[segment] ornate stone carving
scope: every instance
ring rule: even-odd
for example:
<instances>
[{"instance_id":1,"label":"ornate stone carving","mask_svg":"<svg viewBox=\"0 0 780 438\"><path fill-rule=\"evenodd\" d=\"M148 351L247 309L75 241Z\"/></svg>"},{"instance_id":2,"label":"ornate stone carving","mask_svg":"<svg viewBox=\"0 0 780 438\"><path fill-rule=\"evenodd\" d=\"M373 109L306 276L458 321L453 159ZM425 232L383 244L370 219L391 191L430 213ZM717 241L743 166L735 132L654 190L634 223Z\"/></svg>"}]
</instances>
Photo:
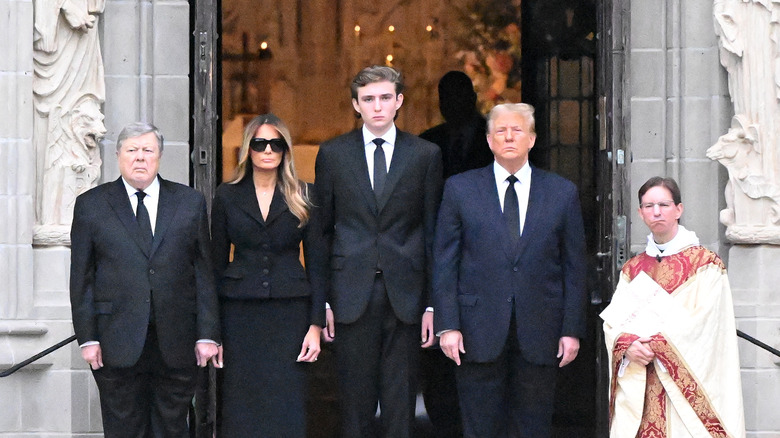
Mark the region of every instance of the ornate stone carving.
<instances>
[{"instance_id":1,"label":"ornate stone carving","mask_svg":"<svg viewBox=\"0 0 780 438\"><path fill-rule=\"evenodd\" d=\"M780 0L714 0L715 27L719 43L721 64L727 69L729 91L735 114L731 128L706 152L709 158L718 161L728 169L729 178L725 192L727 208L721 211L720 221L727 226L726 237L734 243L780 243L780 102Z\"/></svg>"},{"instance_id":2,"label":"ornate stone carving","mask_svg":"<svg viewBox=\"0 0 780 438\"><path fill-rule=\"evenodd\" d=\"M98 15L104 11L105 0L34 0L34 67L33 90L35 101L34 138L36 161L36 225L34 229L34 243L46 245L68 245L72 211L76 196L96 185L99 179L101 162L98 143L106 132L100 107L105 98L104 72L97 27Z\"/></svg>"}]
</instances>

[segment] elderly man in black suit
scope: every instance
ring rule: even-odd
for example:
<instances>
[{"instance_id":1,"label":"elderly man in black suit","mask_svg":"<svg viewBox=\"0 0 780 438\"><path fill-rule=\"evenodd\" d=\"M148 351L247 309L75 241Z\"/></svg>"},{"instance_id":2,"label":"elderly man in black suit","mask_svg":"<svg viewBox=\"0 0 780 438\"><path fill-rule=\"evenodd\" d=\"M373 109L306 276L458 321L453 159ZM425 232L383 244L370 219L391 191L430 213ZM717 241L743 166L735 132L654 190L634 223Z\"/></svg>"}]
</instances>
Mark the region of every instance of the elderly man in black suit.
<instances>
[{"instance_id":1,"label":"elderly man in black suit","mask_svg":"<svg viewBox=\"0 0 780 438\"><path fill-rule=\"evenodd\" d=\"M218 307L209 252L208 220L204 196L193 189L158 177L159 162L163 149L163 138L156 126L135 122L123 129L117 140L117 155L121 177L82 194L76 200L72 230L70 287L73 322L83 357L90 365L99 390L105 437L170 437L183 438L188 436L188 412L195 390L197 366L220 365Z\"/></svg>"},{"instance_id":2,"label":"elderly man in black suit","mask_svg":"<svg viewBox=\"0 0 780 438\"><path fill-rule=\"evenodd\" d=\"M585 332L585 274L584 233L577 188L568 180L533 167L528 162L528 153L535 141L533 107L525 104L503 104L495 107L489 115L487 139L496 161L488 166L453 176L447 180L436 228L434 282L435 325L443 352L457 364L456 379L466 437L524 437L541 438L550 436L557 368L574 361Z\"/></svg>"},{"instance_id":3,"label":"elderly man in black suit","mask_svg":"<svg viewBox=\"0 0 780 438\"><path fill-rule=\"evenodd\" d=\"M335 339L335 352L341 392L343 437L377 436L371 428L378 401L381 408L383 435L402 438L412 434L416 393L417 362L420 345L430 346L433 342L432 313L424 311L429 304L434 226L442 185L442 159L438 146L395 128L394 119L403 102L401 74L389 67L373 66L362 70L353 80L351 90L353 107L363 120L363 127L323 143L317 156L315 185L322 212L323 230L329 244L330 283L328 301L333 308L325 332L326 339Z\"/></svg>"}]
</instances>

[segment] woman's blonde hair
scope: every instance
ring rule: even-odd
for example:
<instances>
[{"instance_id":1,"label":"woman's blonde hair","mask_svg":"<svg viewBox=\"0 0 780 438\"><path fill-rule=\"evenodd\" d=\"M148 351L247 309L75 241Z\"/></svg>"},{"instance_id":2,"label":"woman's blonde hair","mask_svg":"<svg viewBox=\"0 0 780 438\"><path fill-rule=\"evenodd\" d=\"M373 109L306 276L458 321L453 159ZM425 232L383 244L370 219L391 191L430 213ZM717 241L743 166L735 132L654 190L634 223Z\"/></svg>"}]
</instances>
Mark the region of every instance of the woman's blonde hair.
<instances>
[{"instance_id":1,"label":"woman's blonde hair","mask_svg":"<svg viewBox=\"0 0 780 438\"><path fill-rule=\"evenodd\" d=\"M284 150L281 162L277 170L277 186L281 191L289 209L300 221L300 228L308 222L312 205L309 199L307 186L298 180L294 165L291 136L288 128L276 115L268 113L254 117L247 125L244 130L242 145L239 151L239 158L234 179L229 182L234 185L247 177L251 177L253 169L250 157L250 149L249 145L258 128L263 125L273 126L289 146Z\"/></svg>"}]
</instances>

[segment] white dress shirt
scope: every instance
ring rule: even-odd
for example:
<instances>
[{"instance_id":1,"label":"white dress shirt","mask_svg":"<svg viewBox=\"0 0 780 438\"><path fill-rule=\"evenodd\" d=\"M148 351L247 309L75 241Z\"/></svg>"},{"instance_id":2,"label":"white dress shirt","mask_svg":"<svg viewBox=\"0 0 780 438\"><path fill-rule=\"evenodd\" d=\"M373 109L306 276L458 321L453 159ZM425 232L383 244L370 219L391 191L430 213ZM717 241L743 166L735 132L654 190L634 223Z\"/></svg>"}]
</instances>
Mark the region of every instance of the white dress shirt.
<instances>
[{"instance_id":1,"label":"white dress shirt","mask_svg":"<svg viewBox=\"0 0 780 438\"><path fill-rule=\"evenodd\" d=\"M364 125L362 129L362 133L364 141L366 159L368 168L369 175L372 188L374 185L374 153L377 147L373 140L378 137L370 132ZM397 134L397 130L394 123L387 132L379 138L382 138L385 142L383 145L383 150L386 160L385 160L388 172L390 167L392 157Z\"/></svg>"},{"instance_id":2,"label":"white dress shirt","mask_svg":"<svg viewBox=\"0 0 780 438\"><path fill-rule=\"evenodd\" d=\"M519 180L515 183L515 191L518 197L520 234L522 235L527 210L530 191L531 177L532 171L527 160L522 168L513 175ZM507 180L511 173L494 161L494 172L500 205L503 213L504 205L504 199L509 182Z\"/></svg>"},{"instance_id":3,"label":"white dress shirt","mask_svg":"<svg viewBox=\"0 0 780 438\"><path fill-rule=\"evenodd\" d=\"M146 195L144 198L143 202L148 212L151 224L152 232L154 234L156 223L160 191L160 185L159 180L156 176L151 184L147 188L143 190ZM140 189L134 187L123 178L122 179L130 200L133 212L137 212L138 198L136 194Z\"/></svg>"}]
</instances>

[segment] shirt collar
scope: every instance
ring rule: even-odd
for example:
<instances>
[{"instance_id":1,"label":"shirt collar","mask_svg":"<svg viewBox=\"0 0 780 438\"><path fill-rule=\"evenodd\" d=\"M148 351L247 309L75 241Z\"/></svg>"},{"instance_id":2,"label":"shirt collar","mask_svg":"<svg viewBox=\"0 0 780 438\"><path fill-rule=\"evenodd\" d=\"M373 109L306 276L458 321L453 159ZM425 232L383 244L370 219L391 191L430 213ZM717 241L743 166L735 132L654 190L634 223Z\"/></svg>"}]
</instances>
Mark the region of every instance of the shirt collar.
<instances>
[{"instance_id":1,"label":"shirt collar","mask_svg":"<svg viewBox=\"0 0 780 438\"><path fill-rule=\"evenodd\" d=\"M528 160L519 171L514 174L518 179L521 184L527 184L530 182L532 170L530 166ZM498 187L509 177L510 173L500 165L495 160L493 165L495 178Z\"/></svg>"},{"instance_id":2,"label":"shirt collar","mask_svg":"<svg viewBox=\"0 0 780 438\"><path fill-rule=\"evenodd\" d=\"M652 233L648 235L646 248L645 252L650 256L655 257L673 255L691 246L695 246L700 244L699 240L695 232L688 230L683 225L678 225L678 231L674 238L665 244L661 245L658 244L654 241Z\"/></svg>"},{"instance_id":3,"label":"shirt collar","mask_svg":"<svg viewBox=\"0 0 780 438\"><path fill-rule=\"evenodd\" d=\"M397 135L397 129L394 123L386 133L379 137L383 139L387 143L394 147ZM362 133L364 141L364 146L374 145L373 140L378 137L369 131L364 123L362 129Z\"/></svg>"},{"instance_id":4,"label":"shirt collar","mask_svg":"<svg viewBox=\"0 0 780 438\"><path fill-rule=\"evenodd\" d=\"M147 188L143 190L147 197L158 199L159 195L160 188L159 177L155 177L151 184ZM122 180L129 197L134 196L138 189L129 184L122 176Z\"/></svg>"}]
</instances>

